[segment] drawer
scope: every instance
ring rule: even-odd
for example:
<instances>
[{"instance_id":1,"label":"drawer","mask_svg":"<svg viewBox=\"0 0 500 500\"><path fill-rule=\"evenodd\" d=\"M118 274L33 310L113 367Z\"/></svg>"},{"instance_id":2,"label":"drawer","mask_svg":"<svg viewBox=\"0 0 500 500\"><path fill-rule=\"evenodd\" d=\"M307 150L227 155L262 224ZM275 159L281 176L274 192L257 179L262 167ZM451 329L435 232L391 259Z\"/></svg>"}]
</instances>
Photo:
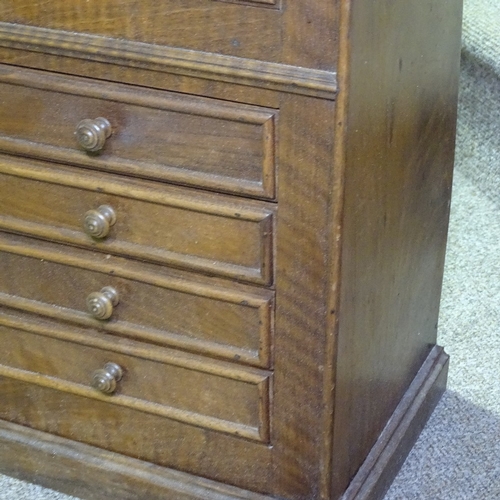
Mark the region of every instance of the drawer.
<instances>
[{"instance_id":1,"label":"drawer","mask_svg":"<svg viewBox=\"0 0 500 500\"><path fill-rule=\"evenodd\" d=\"M139 259L265 285L272 284L273 226L273 206L216 195L207 195L167 186L160 187L136 183L103 174L90 176L70 168L44 169L41 164L0 158L0 229L26 233L53 241L58 241ZM110 213L101 207L111 207L115 217L109 217Z\"/></svg>"},{"instance_id":2,"label":"drawer","mask_svg":"<svg viewBox=\"0 0 500 500\"><path fill-rule=\"evenodd\" d=\"M212 356L264 367L270 367L270 348L273 326L274 292L246 287L223 287L163 271L153 272L142 265L133 266L121 259L71 248L64 249L49 243L36 243L29 239L0 233L0 304L52 318L95 328L111 334ZM92 315L86 300L91 294L96 310ZM108 287L116 291L113 297Z\"/></svg>"},{"instance_id":3,"label":"drawer","mask_svg":"<svg viewBox=\"0 0 500 500\"><path fill-rule=\"evenodd\" d=\"M276 161L275 156L275 129L276 111L258 107L166 92L162 92L66 76L54 75L0 65L0 149L9 152L133 176L202 187L213 190L271 199L275 196ZM86 151L84 147L98 149L98 151Z\"/></svg>"},{"instance_id":4,"label":"drawer","mask_svg":"<svg viewBox=\"0 0 500 500\"><path fill-rule=\"evenodd\" d=\"M281 0L186 0L140 0L87 0L83 2L68 2L64 0L53 0L49 2L38 0L2 0L2 21L90 34L103 35L116 38L225 54L258 59L277 60L281 57L282 23Z\"/></svg>"},{"instance_id":5,"label":"drawer","mask_svg":"<svg viewBox=\"0 0 500 500\"><path fill-rule=\"evenodd\" d=\"M261 442L269 441L269 386L270 372L250 368L236 367L229 363L206 360L200 357L144 347L137 343L127 342L118 343L104 335L90 331L71 329L51 323L35 322L5 313L0 315L0 344L9 348L0 350L0 375L83 397L167 418L182 423Z\"/></svg>"}]
</instances>

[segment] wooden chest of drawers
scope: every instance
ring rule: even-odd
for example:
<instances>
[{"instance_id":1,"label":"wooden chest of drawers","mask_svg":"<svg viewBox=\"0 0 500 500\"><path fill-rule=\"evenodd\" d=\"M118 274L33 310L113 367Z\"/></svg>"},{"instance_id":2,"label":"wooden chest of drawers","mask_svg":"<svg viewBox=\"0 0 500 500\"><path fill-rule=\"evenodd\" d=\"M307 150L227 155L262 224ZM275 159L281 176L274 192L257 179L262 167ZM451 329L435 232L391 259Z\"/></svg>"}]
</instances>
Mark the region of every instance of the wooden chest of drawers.
<instances>
[{"instance_id":1,"label":"wooden chest of drawers","mask_svg":"<svg viewBox=\"0 0 500 500\"><path fill-rule=\"evenodd\" d=\"M452 175L460 37L461 1L453 0L356 2L349 0L91 0L73 1L3 0L0 6L0 449L0 471L88 499L259 500L380 499L444 389L448 357L435 343Z\"/></svg>"}]
</instances>

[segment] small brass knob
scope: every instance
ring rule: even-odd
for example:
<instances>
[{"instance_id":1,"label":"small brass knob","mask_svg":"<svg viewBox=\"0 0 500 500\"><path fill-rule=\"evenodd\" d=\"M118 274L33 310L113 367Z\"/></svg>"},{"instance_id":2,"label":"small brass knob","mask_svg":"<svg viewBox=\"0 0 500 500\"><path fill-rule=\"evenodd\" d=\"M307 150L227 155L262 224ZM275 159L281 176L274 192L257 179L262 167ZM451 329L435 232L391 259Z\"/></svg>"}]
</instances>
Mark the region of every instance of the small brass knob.
<instances>
[{"instance_id":1,"label":"small brass knob","mask_svg":"<svg viewBox=\"0 0 500 500\"><path fill-rule=\"evenodd\" d=\"M97 370L93 373L91 385L94 388L105 394L111 394L115 392L118 380L119 382L123 375L123 371L121 367L115 363L109 362L102 368Z\"/></svg>"},{"instance_id":2,"label":"small brass knob","mask_svg":"<svg viewBox=\"0 0 500 500\"><path fill-rule=\"evenodd\" d=\"M86 300L87 308L90 314L97 319L104 320L110 318L113 312L113 308L119 303L119 295L116 289L109 286L101 289L101 291L89 294Z\"/></svg>"},{"instance_id":3,"label":"small brass knob","mask_svg":"<svg viewBox=\"0 0 500 500\"><path fill-rule=\"evenodd\" d=\"M79 122L76 128L75 133L76 138L81 147L87 151L92 152L97 152L103 149L107 138L111 137L112 130L111 125L107 119L100 117L93 119L85 119Z\"/></svg>"},{"instance_id":4,"label":"small brass knob","mask_svg":"<svg viewBox=\"0 0 500 500\"><path fill-rule=\"evenodd\" d=\"M84 217L83 226L85 233L94 238L103 239L109 234L110 227L114 225L116 221L116 215L112 207L105 205L101 205L95 210L91 210L85 213Z\"/></svg>"}]
</instances>

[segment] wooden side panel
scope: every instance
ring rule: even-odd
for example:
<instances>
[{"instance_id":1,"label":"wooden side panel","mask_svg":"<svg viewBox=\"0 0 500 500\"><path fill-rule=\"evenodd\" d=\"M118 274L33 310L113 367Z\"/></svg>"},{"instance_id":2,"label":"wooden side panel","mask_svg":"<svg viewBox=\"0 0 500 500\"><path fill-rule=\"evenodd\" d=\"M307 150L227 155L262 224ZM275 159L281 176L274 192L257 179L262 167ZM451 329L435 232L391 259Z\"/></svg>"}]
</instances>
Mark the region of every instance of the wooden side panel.
<instances>
[{"instance_id":1,"label":"wooden side panel","mask_svg":"<svg viewBox=\"0 0 500 500\"><path fill-rule=\"evenodd\" d=\"M339 133L345 134L345 200L343 214L343 235L333 463L334 480L333 498L338 498L358 469L435 342L449 209L453 162L460 39L461 4L460 0L416 0L398 2L351 2L350 29L345 33L346 66L340 69L348 73L348 86L341 90L341 98L347 101L346 116Z\"/></svg>"},{"instance_id":2,"label":"wooden side panel","mask_svg":"<svg viewBox=\"0 0 500 500\"><path fill-rule=\"evenodd\" d=\"M272 429L274 453L272 468L274 472L274 495L289 500L304 500L319 499L323 480L329 474L325 460L327 448L325 437L331 423L330 400L331 393L329 348L330 339L325 335L328 316L334 313L327 309L327 296L330 288L335 290L335 283L330 283L327 270L330 250L333 245L328 232L331 217L332 201L331 185L333 177L332 161L335 102L296 97L283 99L281 113L283 126L280 132L280 178L278 196L277 243L276 262L277 269L276 300L275 364L273 406L274 425Z\"/></svg>"}]
</instances>

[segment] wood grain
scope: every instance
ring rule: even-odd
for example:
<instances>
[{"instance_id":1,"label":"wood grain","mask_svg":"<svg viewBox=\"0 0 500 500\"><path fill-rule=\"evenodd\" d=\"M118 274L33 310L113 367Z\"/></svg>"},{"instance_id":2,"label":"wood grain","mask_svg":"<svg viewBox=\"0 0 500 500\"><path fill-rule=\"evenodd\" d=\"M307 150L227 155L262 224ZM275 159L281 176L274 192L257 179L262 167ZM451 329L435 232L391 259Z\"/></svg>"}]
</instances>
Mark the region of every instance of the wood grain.
<instances>
[{"instance_id":1,"label":"wood grain","mask_svg":"<svg viewBox=\"0 0 500 500\"><path fill-rule=\"evenodd\" d=\"M266 7L279 9L281 6L281 0L215 0L218 1L247 5L252 5L260 7Z\"/></svg>"},{"instance_id":2,"label":"wood grain","mask_svg":"<svg viewBox=\"0 0 500 500\"><path fill-rule=\"evenodd\" d=\"M94 35L123 40L176 47L254 60L258 63L265 61L321 70L334 71L336 59L336 46L338 26L338 4L327 0L317 0L312 3L299 3L286 0L276 1L275 8L261 8L273 0L248 0L241 4L216 2L207 0L164 0L161 4L148 0L138 4L132 0L125 0L119 7L110 0L105 0L97 6L97 0L70 6L62 0L53 1L48 7L44 3L25 0L8 0L2 5L1 20L5 22L79 34ZM127 16L127 12L134 12L134 17Z\"/></svg>"},{"instance_id":3,"label":"wood grain","mask_svg":"<svg viewBox=\"0 0 500 500\"><path fill-rule=\"evenodd\" d=\"M161 92L139 92L122 85L98 84L91 80L49 75L0 65L0 132L2 150L68 163L80 164L98 170L109 170L130 175L199 186L219 191L226 191L274 199L276 170L275 149L275 111L247 106L237 106L222 102ZM111 123L112 133L100 154L86 154L78 144L74 135L77 124L82 120L104 116Z\"/></svg>"},{"instance_id":4,"label":"wood grain","mask_svg":"<svg viewBox=\"0 0 500 500\"><path fill-rule=\"evenodd\" d=\"M0 240L0 249L2 253L0 260L0 303L32 312L94 328L121 336L230 359L269 368L273 326L272 322L273 294L261 297L256 294L227 291L223 294L218 294L216 289L209 289L205 295L196 282L187 283L180 289L173 283L167 283L162 287L126 279L109 258L104 265L90 261L74 252L61 253L57 247L44 252L40 246L24 241L24 246L15 244L20 240ZM85 299L90 293L101 290L104 286L112 286L119 292L120 302L114 309L112 317L106 321L94 319L86 310ZM54 288L50 283L58 283Z\"/></svg>"},{"instance_id":5,"label":"wood grain","mask_svg":"<svg viewBox=\"0 0 500 500\"><path fill-rule=\"evenodd\" d=\"M36 476L36 482L52 487L57 483L57 489L84 498L104 500L108 494L108 488L115 496L119 490L120 498L136 500L147 491L150 498L195 499L229 500L223 494L234 494L229 499L271 500L265 497L248 492L232 490L225 486L193 476L139 462L135 460L19 426L0 421L0 451L10 460L0 460L2 471L9 475L31 480ZM444 387L447 368L447 356L438 349L431 352L397 409L395 416L384 430L376 445L343 496L342 500L372 500L381 498L391 478L385 476L390 461L400 462L413 442L422 424L421 413L429 415ZM37 471L30 472L33 463L38 464ZM82 478L92 474L91 482ZM214 488L218 493L213 498ZM73 476L78 470L78 478ZM407 448L401 451L401 445ZM85 467L80 467L83 460Z\"/></svg>"},{"instance_id":6,"label":"wood grain","mask_svg":"<svg viewBox=\"0 0 500 500\"><path fill-rule=\"evenodd\" d=\"M329 313L326 296L331 289L335 293L335 282L328 282L327 268L332 241L327 229L331 221L331 185L333 173L330 162L334 147L332 118L335 110L335 103L304 97L300 99L284 96L280 110L280 179L278 190L277 246L276 257L276 311L274 397L274 494L279 498L302 500L320 498L321 477L328 469L320 467L325 445L322 434L324 391L329 394L331 386L323 387L323 381L331 375L325 367L332 364L328 358L326 327Z\"/></svg>"},{"instance_id":7,"label":"wood grain","mask_svg":"<svg viewBox=\"0 0 500 500\"><path fill-rule=\"evenodd\" d=\"M163 203L159 204L140 199L127 192L125 197L111 193L120 191L119 179L114 191L112 177L108 177L97 189L89 184L90 177L82 172L77 188L74 183L78 178L75 170L66 176L63 171L49 170L51 182L0 174L0 227L7 230L32 234L45 239L60 241L109 253L125 255L140 259L236 278L240 280L266 284L271 284L273 273L272 256L273 226L272 215L269 211L240 207L231 213L224 207L218 210L215 198L209 214L196 199L196 194L184 198L185 204L178 198L169 204L163 192ZM83 229L83 218L88 211L97 209L101 205L111 205L117 214L117 221L106 238L96 240L86 235ZM27 191L31 193L32 206L20 194ZM10 171L7 158L0 166L0 171ZM61 185L66 180L75 187ZM43 179L40 163L36 168Z\"/></svg>"},{"instance_id":8,"label":"wood grain","mask_svg":"<svg viewBox=\"0 0 500 500\"><path fill-rule=\"evenodd\" d=\"M124 500L138 500L145 495L152 500L271 500L271 497L261 495L189 474L161 467L135 459L4 421L0 421L0 463L3 473L21 479L30 480L80 498L95 500L104 500L114 496ZM83 461L86 465L85 470L81 466Z\"/></svg>"},{"instance_id":9,"label":"wood grain","mask_svg":"<svg viewBox=\"0 0 500 500\"><path fill-rule=\"evenodd\" d=\"M98 0L80 1L69 4L63 0L54 0L49 3L29 0L4 0L0 12L2 21L71 32L99 35L120 39L153 44L187 48L194 50L279 62L281 30L281 12L274 9L258 8L254 6L223 3L206 0L164 0L160 2L153 0L123 0L118 4L112 0Z\"/></svg>"},{"instance_id":10,"label":"wood grain","mask_svg":"<svg viewBox=\"0 0 500 500\"><path fill-rule=\"evenodd\" d=\"M0 22L0 46L62 57L76 58L72 66L78 65L78 59L82 59L135 68L142 68L155 71L236 84L298 94L312 95L334 100L336 88L336 76L334 68L322 69L311 68L306 60L304 65L295 66L291 64L276 63L243 58L171 47L158 47L154 45L114 39L98 36L75 33ZM331 54L326 51L321 51L316 45L316 58L310 61L320 60L326 55L331 58ZM26 54L10 52L16 65L22 62ZM298 15L297 19L302 23L309 24L309 18Z\"/></svg>"},{"instance_id":11,"label":"wood grain","mask_svg":"<svg viewBox=\"0 0 500 500\"><path fill-rule=\"evenodd\" d=\"M73 394L7 377L0 377L0 389L3 395L0 416L2 420L14 422L62 437L152 463L232 485L254 492L269 490L267 470L271 452L270 447L260 442L175 420L128 407ZM19 396L25 404L19 409ZM253 465L248 467L249 459Z\"/></svg>"},{"instance_id":12,"label":"wood grain","mask_svg":"<svg viewBox=\"0 0 500 500\"><path fill-rule=\"evenodd\" d=\"M341 495L371 449L435 342L448 219L453 162L459 65L461 2L452 0L415 0L404 4L385 1L369 4L352 3L345 47L349 74L346 116L341 127L345 144L340 316L339 320L333 455L333 499Z\"/></svg>"},{"instance_id":13,"label":"wood grain","mask_svg":"<svg viewBox=\"0 0 500 500\"><path fill-rule=\"evenodd\" d=\"M176 385L179 404L153 397L117 405L81 392L82 381L67 378L62 388L56 372L45 371L39 384L20 354L0 379L0 418L62 437L151 462L171 478L172 468L188 475L170 488L159 486L156 477L143 486L171 498L211 498L219 486L198 487L202 477L247 491L220 490L221 498L263 498L289 500L379 500L443 389L447 358L435 344L451 185L459 60L461 0L425 0L361 2L350 0L259 1L149 0L102 1L99 15L92 17L97 0L76 3L9 0L0 9L0 58L9 65L2 74L5 98L18 95L17 107L34 95L32 108L55 104L47 117L72 116L72 111L96 102L109 107L119 142L94 158L72 149L58 124L57 140L46 129L37 143L38 120L6 112L0 139L1 223L0 256L6 278L0 291L0 322L9 337L17 329L27 338L46 337L55 356L67 343L86 347L100 360L103 353L116 352L131 366L170 366L190 372ZM78 285L103 287L110 282L125 289L122 311L106 327L96 328L78 312ZM77 215L102 203L117 205L119 217L107 241L90 243L77 234ZM181 152L173 155L171 142L162 143L166 115L178 127ZM203 383L216 390L216 377L228 379L229 389L204 402ZM78 466L86 479L95 468L95 453L89 450ZM113 477L129 485L138 485L137 475L124 465ZM158 392L165 368L150 368L147 375ZM186 414L221 420L226 427L187 421ZM66 488L47 465L39 480ZM49 283L51 275L75 288L66 294ZM73 463L59 440L57 463ZM119 132L135 121L129 146ZM188 145L199 137L204 145L199 156ZM144 404L169 408L170 414L149 411ZM36 477L36 465L22 463L21 468ZM191 392L193 372L205 374ZM67 355L78 363L89 362L75 351ZM140 296L133 308L127 301L135 289ZM117 463L107 454L106 471ZM177 162L167 169L166 152ZM171 412L171 407L184 413L184 421ZM109 479L100 479L105 491L109 491ZM198 312L185 319L187 307ZM24 268L15 284L15 269ZM154 336L164 331L165 343ZM159 287L157 299L147 299ZM251 388L238 394L242 383ZM91 499L95 492L81 488Z\"/></svg>"},{"instance_id":14,"label":"wood grain","mask_svg":"<svg viewBox=\"0 0 500 500\"><path fill-rule=\"evenodd\" d=\"M265 376L252 383L223 378L175 366L137 359L117 352L103 350L0 326L0 341L10 348L0 353L0 375L69 393L161 416L185 423L264 442L269 439L268 384ZM124 368L125 375L118 385L118 389L113 395L104 395L92 388L90 384L93 371L102 368L109 360ZM190 387L189 392L184 389Z\"/></svg>"}]
</instances>

